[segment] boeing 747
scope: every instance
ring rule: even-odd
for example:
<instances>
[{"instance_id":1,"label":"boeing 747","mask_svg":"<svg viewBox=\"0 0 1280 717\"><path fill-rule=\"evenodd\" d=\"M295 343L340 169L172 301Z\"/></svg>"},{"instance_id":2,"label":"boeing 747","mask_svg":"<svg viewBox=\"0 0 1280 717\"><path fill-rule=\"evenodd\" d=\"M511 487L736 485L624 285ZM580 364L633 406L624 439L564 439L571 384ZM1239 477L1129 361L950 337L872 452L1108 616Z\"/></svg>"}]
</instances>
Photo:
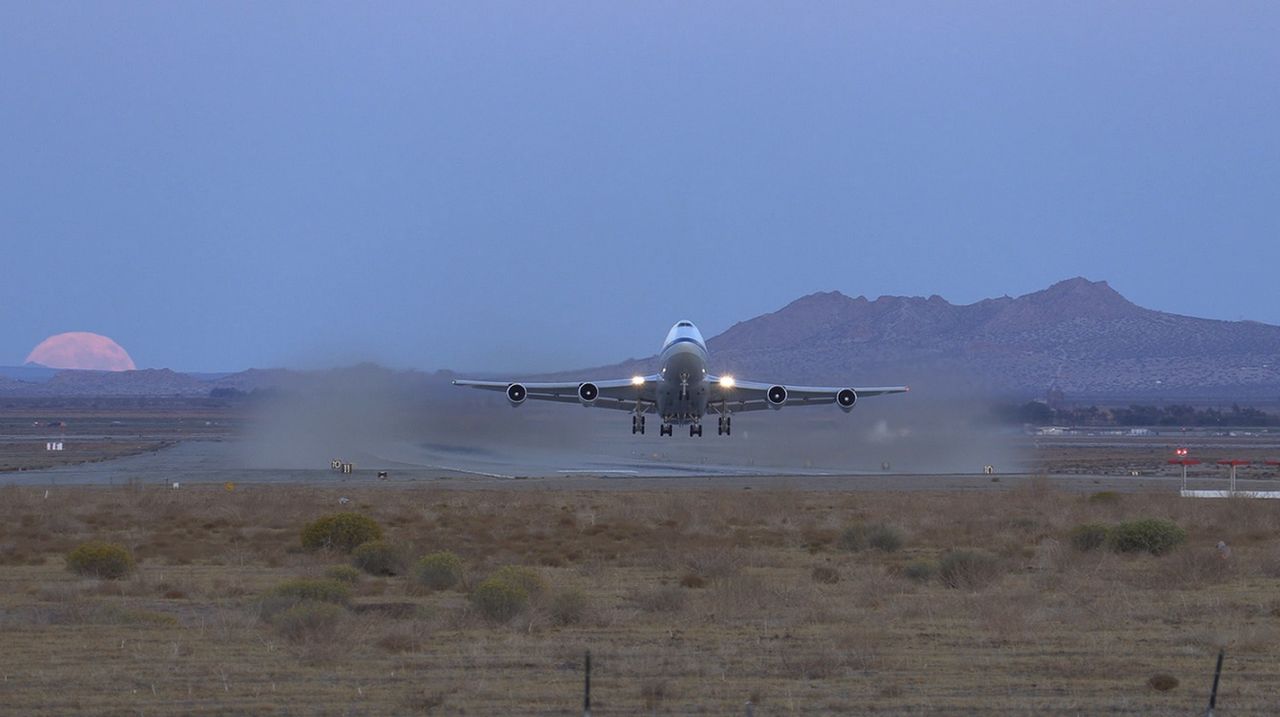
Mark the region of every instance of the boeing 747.
<instances>
[{"instance_id":1,"label":"boeing 747","mask_svg":"<svg viewBox=\"0 0 1280 717\"><path fill-rule=\"evenodd\" d=\"M562 382L523 382L456 380L452 384L504 392L511 406L518 406L531 399L604 407L629 411L632 415L632 433L645 434L645 414L654 413L661 419L660 436L672 436L674 425L689 425L690 436L702 436L702 418L713 413L718 416L718 435L731 435L731 414L796 405L835 404L848 413L860 398L909 391L907 386L869 387L829 387L797 386L742 380L727 375L717 376L707 372L708 351L701 334L691 321L679 321L669 332L660 352L658 373L621 379Z\"/></svg>"}]
</instances>

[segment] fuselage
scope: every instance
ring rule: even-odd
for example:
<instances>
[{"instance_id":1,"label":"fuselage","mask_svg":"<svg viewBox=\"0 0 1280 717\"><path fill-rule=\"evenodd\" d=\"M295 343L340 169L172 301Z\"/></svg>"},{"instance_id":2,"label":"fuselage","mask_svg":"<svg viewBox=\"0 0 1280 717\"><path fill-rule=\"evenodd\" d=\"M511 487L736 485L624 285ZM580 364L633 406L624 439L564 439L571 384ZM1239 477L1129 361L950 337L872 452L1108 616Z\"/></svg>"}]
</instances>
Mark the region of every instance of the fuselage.
<instances>
[{"instance_id":1,"label":"fuselage","mask_svg":"<svg viewBox=\"0 0 1280 717\"><path fill-rule=\"evenodd\" d=\"M708 352L702 336L696 327L689 321L679 321L669 332L660 352L660 365L659 374L663 380L656 393L657 411L664 423L699 423L707 408L708 393L706 384Z\"/></svg>"}]
</instances>

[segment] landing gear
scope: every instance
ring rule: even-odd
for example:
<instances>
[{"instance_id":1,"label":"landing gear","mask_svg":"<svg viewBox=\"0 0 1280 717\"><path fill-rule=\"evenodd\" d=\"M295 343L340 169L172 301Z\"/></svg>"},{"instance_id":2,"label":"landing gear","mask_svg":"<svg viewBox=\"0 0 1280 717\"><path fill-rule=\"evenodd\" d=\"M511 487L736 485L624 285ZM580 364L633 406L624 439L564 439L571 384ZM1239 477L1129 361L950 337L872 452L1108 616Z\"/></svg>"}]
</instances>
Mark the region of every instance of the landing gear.
<instances>
[{"instance_id":1,"label":"landing gear","mask_svg":"<svg viewBox=\"0 0 1280 717\"><path fill-rule=\"evenodd\" d=\"M642 415L633 415L632 435L638 433L642 435L645 433L645 417Z\"/></svg>"},{"instance_id":2,"label":"landing gear","mask_svg":"<svg viewBox=\"0 0 1280 717\"><path fill-rule=\"evenodd\" d=\"M720 415L718 423L718 435L731 435L731 417L727 415Z\"/></svg>"},{"instance_id":3,"label":"landing gear","mask_svg":"<svg viewBox=\"0 0 1280 717\"><path fill-rule=\"evenodd\" d=\"M701 424L690 424L690 437L702 437L702 428Z\"/></svg>"},{"instance_id":4,"label":"landing gear","mask_svg":"<svg viewBox=\"0 0 1280 717\"><path fill-rule=\"evenodd\" d=\"M668 423L664 423L660 425L660 436L672 436L673 426Z\"/></svg>"}]
</instances>

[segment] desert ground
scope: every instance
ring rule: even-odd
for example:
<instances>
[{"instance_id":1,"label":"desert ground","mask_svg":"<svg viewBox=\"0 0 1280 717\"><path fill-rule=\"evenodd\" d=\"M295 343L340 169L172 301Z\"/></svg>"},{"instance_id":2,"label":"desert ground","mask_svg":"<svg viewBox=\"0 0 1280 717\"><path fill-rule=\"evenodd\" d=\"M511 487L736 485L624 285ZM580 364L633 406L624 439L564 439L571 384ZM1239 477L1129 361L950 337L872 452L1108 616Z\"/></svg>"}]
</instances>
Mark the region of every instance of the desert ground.
<instances>
[{"instance_id":1,"label":"desert ground","mask_svg":"<svg viewBox=\"0 0 1280 717\"><path fill-rule=\"evenodd\" d=\"M0 472L0 628L6 649L0 668L0 714L576 714L582 708L583 656L591 651L594 714L746 714L894 714L1003 714L1193 713L1205 708L1218 649L1227 651L1217 714L1271 714L1280 698L1280 670L1274 659L1280 628L1280 501L1179 499L1177 476L1162 463L1169 439L1126 441L1020 439L1026 460L1016 472L907 474L872 470L844 473L801 466L784 472L727 462L708 470L670 459L665 470L645 474L648 457L622 455L615 473L582 465L609 453L551 461L523 475L378 458L370 448L358 473L347 479L328 470L329 455L316 453L317 467L238 462L239 423L205 406L194 415L155 414L132 426L133 436L170 442L124 457ZM338 512L357 512L378 522L397 560L380 574L348 570L354 559L342 549L304 549L301 533L309 521ZM1080 525L1111 527L1148 517L1171 521L1187 533L1184 542L1158 555L1080 544ZM474 599L486 577L509 565L528 567L538 581L516 614L494 617ZM285 621L270 608L281 587L301 578L346 586L337 607ZM131 551L137 568L119 580L87 577L68 570L67 554L86 541L107 541ZM463 578L442 590L423 585L412 566L418 557L441 550L459 555ZM1200 455L1271 454L1269 438L1213 438L1195 446ZM113 406L103 415L58 427L71 443L80 422L115 442L129 413ZM400 457L440 455L436 445L404 448ZM1205 467L1197 481L1220 485L1221 473ZM1276 483L1261 467L1250 475L1257 487ZM45 416L9 415L25 428ZM7 437L30 447L45 434ZM517 461L488 454L476 462Z\"/></svg>"}]
</instances>

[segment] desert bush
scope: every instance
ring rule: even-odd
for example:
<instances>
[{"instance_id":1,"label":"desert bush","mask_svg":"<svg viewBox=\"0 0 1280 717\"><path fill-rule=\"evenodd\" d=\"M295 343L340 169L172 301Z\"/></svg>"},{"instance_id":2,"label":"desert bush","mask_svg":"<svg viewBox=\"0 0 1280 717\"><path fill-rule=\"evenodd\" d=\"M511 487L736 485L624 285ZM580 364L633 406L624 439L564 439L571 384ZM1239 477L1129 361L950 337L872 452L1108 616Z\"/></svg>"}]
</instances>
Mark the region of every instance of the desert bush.
<instances>
[{"instance_id":1,"label":"desert bush","mask_svg":"<svg viewBox=\"0 0 1280 717\"><path fill-rule=\"evenodd\" d=\"M660 613L678 613L684 608L687 598L687 594L675 586L668 586L648 590L644 590L636 594L633 599L636 605L645 612Z\"/></svg>"},{"instance_id":2,"label":"desert bush","mask_svg":"<svg viewBox=\"0 0 1280 717\"><path fill-rule=\"evenodd\" d=\"M1221 583L1230 579L1237 574L1237 563L1230 559L1224 558L1216 549L1207 547L1197 547L1179 550L1161 562L1160 567L1148 575L1148 586L1158 589L1193 589Z\"/></svg>"},{"instance_id":3,"label":"desert bush","mask_svg":"<svg viewBox=\"0 0 1280 717\"><path fill-rule=\"evenodd\" d=\"M544 578L534 569L524 566L508 565L500 568L490 575L489 579L499 581L519 588L524 591L530 599L536 599L547 591L547 584Z\"/></svg>"},{"instance_id":4,"label":"desert bush","mask_svg":"<svg viewBox=\"0 0 1280 717\"><path fill-rule=\"evenodd\" d=\"M381 526L370 517L355 512L343 512L324 516L306 525L301 534L301 543L306 550L332 549L349 552L364 543L381 539L384 535Z\"/></svg>"},{"instance_id":5,"label":"desert bush","mask_svg":"<svg viewBox=\"0 0 1280 717\"><path fill-rule=\"evenodd\" d=\"M303 602L322 602L344 607L350 602L350 589L348 585L331 579L320 579L298 578L281 583L269 591L263 598L260 605L262 616L270 621L277 615Z\"/></svg>"},{"instance_id":6,"label":"desert bush","mask_svg":"<svg viewBox=\"0 0 1280 717\"><path fill-rule=\"evenodd\" d=\"M542 595L547 589L546 581L533 569L523 566L508 565L498 569L473 589L468 598L480 614L492 621L505 622L525 611L531 601Z\"/></svg>"},{"instance_id":7,"label":"desert bush","mask_svg":"<svg viewBox=\"0 0 1280 717\"><path fill-rule=\"evenodd\" d=\"M112 580L122 578L133 572L136 566L135 560L129 551L123 546L103 542L93 541L79 545L66 556L66 565L69 570L79 575Z\"/></svg>"},{"instance_id":8,"label":"desert bush","mask_svg":"<svg viewBox=\"0 0 1280 717\"><path fill-rule=\"evenodd\" d=\"M269 594L273 596L293 598L298 601L309 600L345 605L350 601L350 590L348 586L334 580L322 579L297 578L283 582L271 590Z\"/></svg>"},{"instance_id":9,"label":"desert bush","mask_svg":"<svg viewBox=\"0 0 1280 717\"><path fill-rule=\"evenodd\" d=\"M1100 523L1086 523L1075 526L1069 533L1069 539L1072 546L1077 550L1084 552L1095 550L1106 544L1110 531L1109 527Z\"/></svg>"},{"instance_id":10,"label":"desert bush","mask_svg":"<svg viewBox=\"0 0 1280 717\"><path fill-rule=\"evenodd\" d=\"M492 622L507 622L528 608L529 596L526 590L515 584L494 577L490 577L481 582L469 595L469 600L478 613Z\"/></svg>"},{"instance_id":11,"label":"desert bush","mask_svg":"<svg viewBox=\"0 0 1280 717\"><path fill-rule=\"evenodd\" d=\"M583 591L576 589L570 589L557 592L551 595L547 603L547 608L552 622L557 625L569 625L581 622L586 613L588 606L588 600L586 595Z\"/></svg>"},{"instance_id":12,"label":"desert bush","mask_svg":"<svg viewBox=\"0 0 1280 717\"><path fill-rule=\"evenodd\" d=\"M359 545L352 552L352 565L366 573L379 576L392 576L404 574L407 561L403 549L384 540L374 540Z\"/></svg>"},{"instance_id":13,"label":"desert bush","mask_svg":"<svg viewBox=\"0 0 1280 717\"><path fill-rule=\"evenodd\" d=\"M414 578L417 583L433 590L444 590L452 587L460 582L463 574L463 561L455 554L448 551L440 551L424 555L415 565L413 571Z\"/></svg>"},{"instance_id":14,"label":"desert bush","mask_svg":"<svg viewBox=\"0 0 1280 717\"><path fill-rule=\"evenodd\" d=\"M738 573L744 560L741 550L709 549L693 551L684 556L683 563L690 572L708 581L714 581L729 577Z\"/></svg>"},{"instance_id":15,"label":"desert bush","mask_svg":"<svg viewBox=\"0 0 1280 717\"><path fill-rule=\"evenodd\" d=\"M815 566L812 571L811 575L812 581L824 584L836 584L841 580L837 570L829 566Z\"/></svg>"},{"instance_id":16,"label":"desert bush","mask_svg":"<svg viewBox=\"0 0 1280 717\"><path fill-rule=\"evenodd\" d=\"M903 576L911 580L918 582L926 582L931 580L938 571L938 566L935 562L924 559L917 559L912 561L903 567L902 572Z\"/></svg>"},{"instance_id":17,"label":"desert bush","mask_svg":"<svg viewBox=\"0 0 1280 717\"><path fill-rule=\"evenodd\" d=\"M345 612L341 606L332 603L312 600L303 600L275 614L271 619L272 626L287 639L294 642L300 642L331 634L342 619Z\"/></svg>"},{"instance_id":18,"label":"desert bush","mask_svg":"<svg viewBox=\"0 0 1280 717\"><path fill-rule=\"evenodd\" d=\"M981 550L962 549L950 551L943 556L938 565L938 575L942 582L949 587L960 589L978 589L992 582L1000 573L998 557Z\"/></svg>"},{"instance_id":19,"label":"desert bush","mask_svg":"<svg viewBox=\"0 0 1280 717\"><path fill-rule=\"evenodd\" d=\"M355 584L359 582L360 578L360 571L353 567L348 565L335 565L325 569L324 576L328 579L347 584Z\"/></svg>"},{"instance_id":20,"label":"desert bush","mask_svg":"<svg viewBox=\"0 0 1280 717\"><path fill-rule=\"evenodd\" d=\"M697 589L704 588L707 583L705 579L698 575L693 573L686 573L681 578L679 582L682 587Z\"/></svg>"},{"instance_id":21,"label":"desert bush","mask_svg":"<svg viewBox=\"0 0 1280 717\"><path fill-rule=\"evenodd\" d=\"M885 524L878 524L871 527L867 532L867 544L871 547L886 552L894 552L902 548L905 543L905 536L901 530L893 526Z\"/></svg>"},{"instance_id":22,"label":"desert bush","mask_svg":"<svg viewBox=\"0 0 1280 717\"><path fill-rule=\"evenodd\" d=\"M1111 529L1108 541L1111 548L1118 552L1146 552L1157 555L1167 552L1186 540L1186 532L1170 520L1163 519L1143 519L1123 522Z\"/></svg>"},{"instance_id":23,"label":"desert bush","mask_svg":"<svg viewBox=\"0 0 1280 717\"><path fill-rule=\"evenodd\" d=\"M640 688L640 695L644 705L645 710L652 714L656 714L659 708L670 692L670 687L667 681L659 679L650 679L641 683Z\"/></svg>"},{"instance_id":24,"label":"desert bush","mask_svg":"<svg viewBox=\"0 0 1280 717\"><path fill-rule=\"evenodd\" d=\"M1149 678L1148 685L1155 690L1163 692L1176 688L1179 684L1179 680L1174 676L1163 673L1158 673Z\"/></svg>"},{"instance_id":25,"label":"desert bush","mask_svg":"<svg viewBox=\"0 0 1280 717\"><path fill-rule=\"evenodd\" d=\"M844 529L837 540L837 547L842 550L853 552L857 552L866 548L868 543L868 538L866 526L860 523L849 526Z\"/></svg>"}]
</instances>

